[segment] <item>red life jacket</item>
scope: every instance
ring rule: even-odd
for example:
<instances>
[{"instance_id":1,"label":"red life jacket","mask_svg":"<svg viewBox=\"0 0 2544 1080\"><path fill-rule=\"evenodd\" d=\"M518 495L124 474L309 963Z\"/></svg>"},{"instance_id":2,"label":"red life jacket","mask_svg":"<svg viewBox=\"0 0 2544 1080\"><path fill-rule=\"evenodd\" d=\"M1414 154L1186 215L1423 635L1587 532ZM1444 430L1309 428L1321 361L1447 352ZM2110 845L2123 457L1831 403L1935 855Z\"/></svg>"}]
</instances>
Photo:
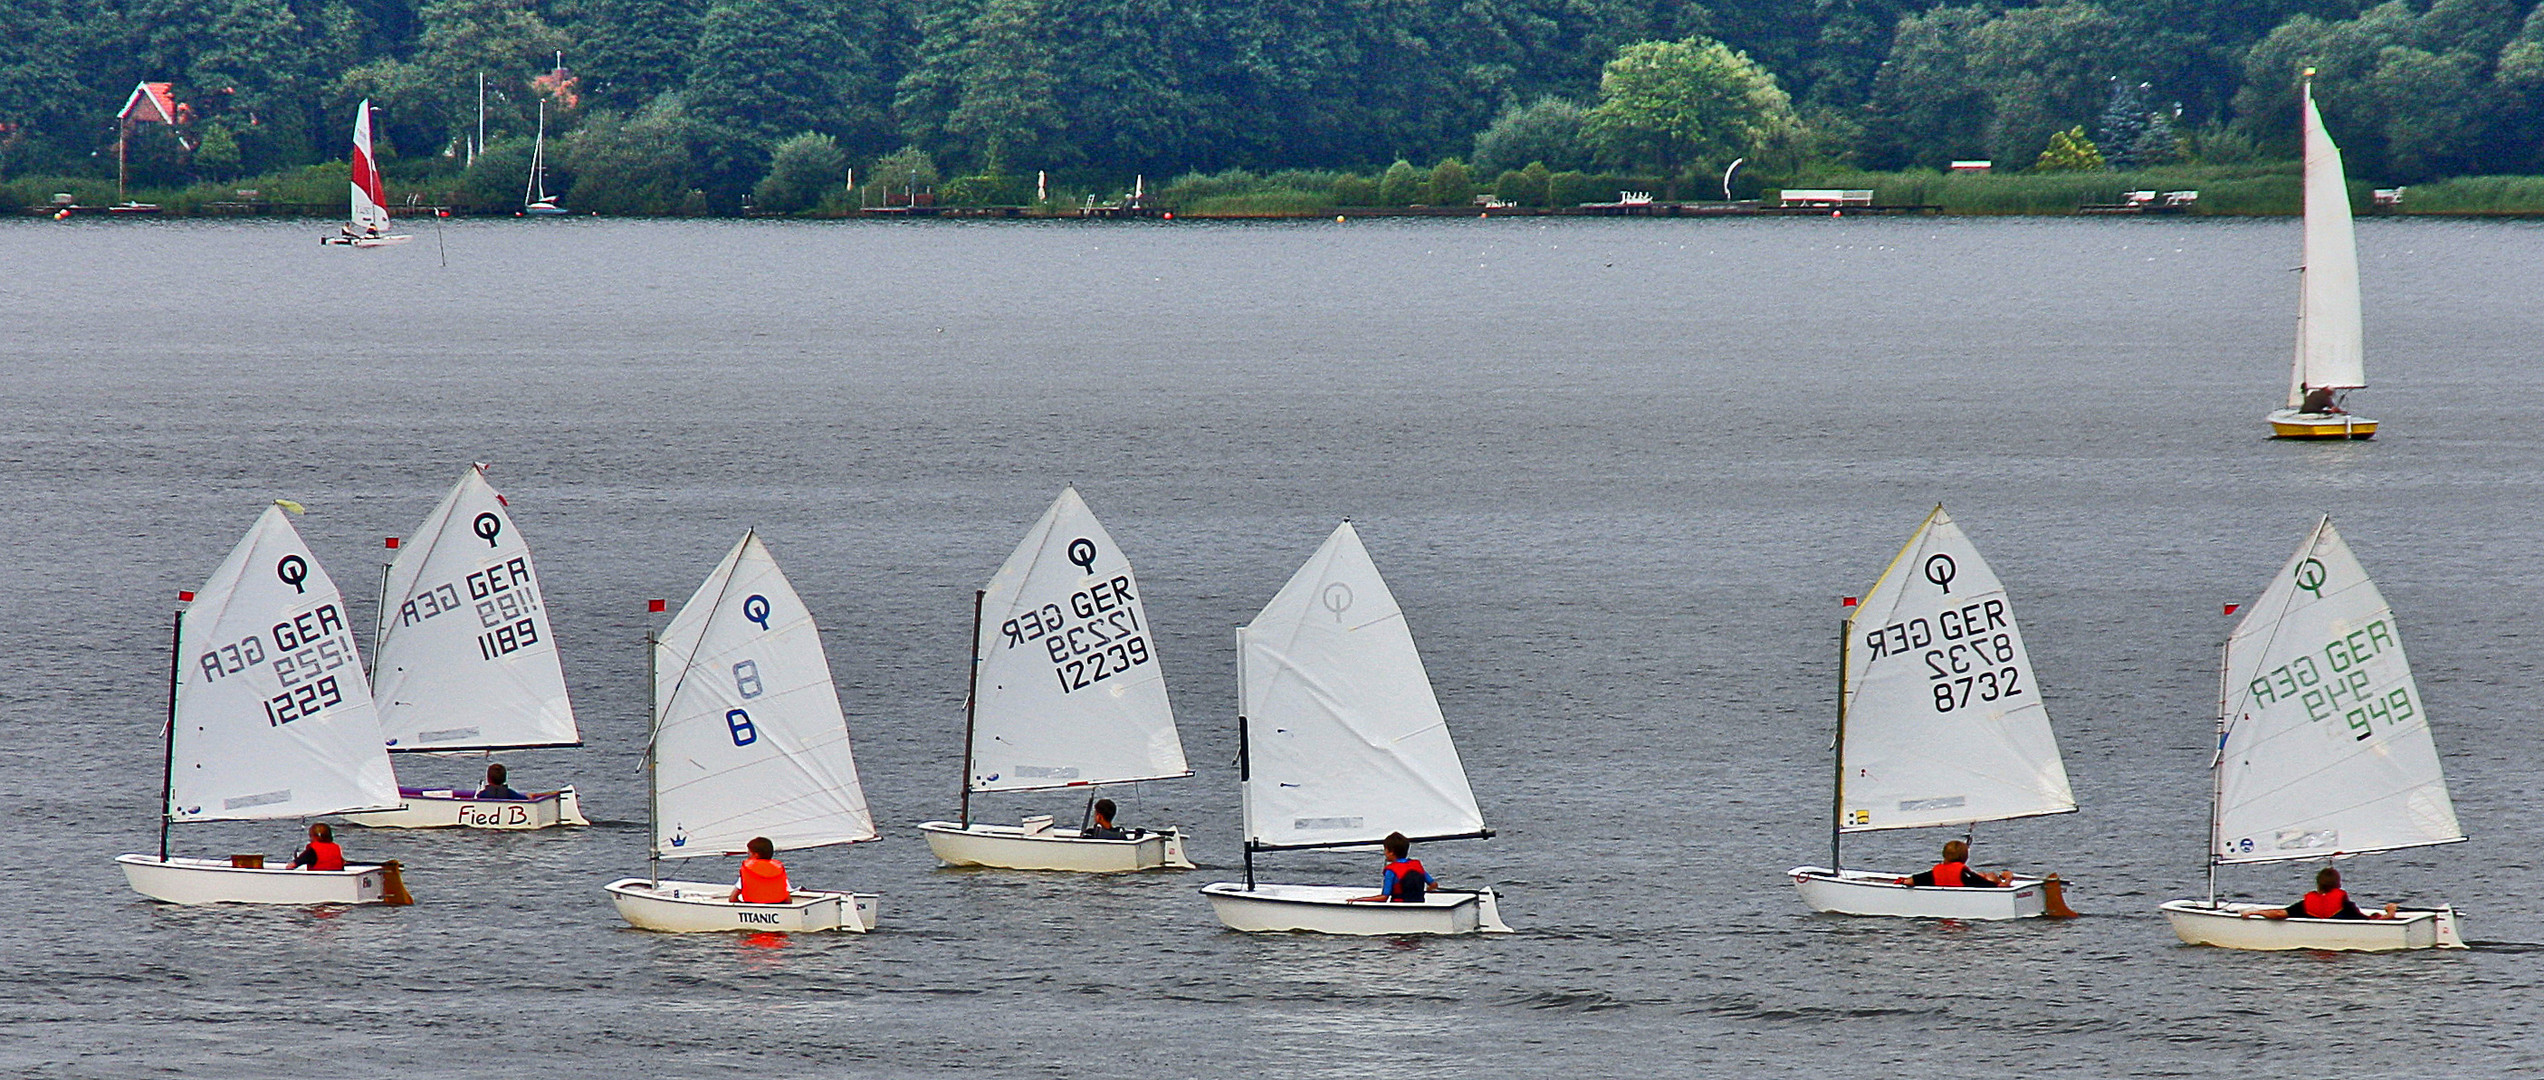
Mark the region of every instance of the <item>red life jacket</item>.
<instances>
[{"instance_id":1,"label":"red life jacket","mask_svg":"<svg viewBox=\"0 0 2544 1080\"><path fill-rule=\"evenodd\" d=\"M774 859L763 859L755 856L746 859L741 865L738 884L741 891L741 902L759 904L783 904L791 901L791 891L783 865Z\"/></svg>"},{"instance_id":2,"label":"red life jacket","mask_svg":"<svg viewBox=\"0 0 2544 1080\"><path fill-rule=\"evenodd\" d=\"M1408 858L1387 863L1386 870L1394 874L1393 887L1389 897L1389 901L1418 903L1424 901L1426 889L1426 873L1420 861Z\"/></svg>"},{"instance_id":3,"label":"red life jacket","mask_svg":"<svg viewBox=\"0 0 2544 1080\"><path fill-rule=\"evenodd\" d=\"M1935 865L1930 872L1935 886L1956 888L1964 886L1963 876L1967 869L1965 862L1942 862Z\"/></svg>"},{"instance_id":4,"label":"red life jacket","mask_svg":"<svg viewBox=\"0 0 2544 1080\"><path fill-rule=\"evenodd\" d=\"M2321 919L2337 918L2348 905L2345 889L2334 889L2326 892L2309 892L2303 898L2300 906L2306 917Z\"/></svg>"},{"instance_id":5,"label":"red life jacket","mask_svg":"<svg viewBox=\"0 0 2544 1080\"><path fill-rule=\"evenodd\" d=\"M334 842L312 840L308 845L314 860L311 869L321 871L342 871L347 867L341 847Z\"/></svg>"}]
</instances>

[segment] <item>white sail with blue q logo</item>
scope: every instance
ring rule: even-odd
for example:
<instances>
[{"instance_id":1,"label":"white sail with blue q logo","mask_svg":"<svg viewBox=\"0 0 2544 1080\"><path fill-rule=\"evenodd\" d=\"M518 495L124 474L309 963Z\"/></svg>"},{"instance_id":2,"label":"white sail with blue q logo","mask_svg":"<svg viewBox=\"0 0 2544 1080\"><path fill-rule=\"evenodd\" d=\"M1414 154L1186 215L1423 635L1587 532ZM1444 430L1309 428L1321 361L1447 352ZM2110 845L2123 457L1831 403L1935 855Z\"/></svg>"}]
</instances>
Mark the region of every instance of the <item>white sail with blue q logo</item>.
<instances>
[{"instance_id":1,"label":"white sail with blue q logo","mask_svg":"<svg viewBox=\"0 0 2544 1080\"><path fill-rule=\"evenodd\" d=\"M580 739L529 547L510 517L506 501L484 478L485 465L472 465L402 546L386 574L383 605L374 647L373 679L383 726L394 750L480 750L580 745Z\"/></svg>"},{"instance_id":2,"label":"white sail with blue q logo","mask_svg":"<svg viewBox=\"0 0 2544 1080\"><path fill-rule=\"evenodd\" d=\"M858 778L842 709L813 619L755 532L746 534L671 621L656 643L656 723L652 742L655 857L676 858L739 853L753 837L767 837L779 851L873 840L877 834Z\"/></svg>"}]
</instances>

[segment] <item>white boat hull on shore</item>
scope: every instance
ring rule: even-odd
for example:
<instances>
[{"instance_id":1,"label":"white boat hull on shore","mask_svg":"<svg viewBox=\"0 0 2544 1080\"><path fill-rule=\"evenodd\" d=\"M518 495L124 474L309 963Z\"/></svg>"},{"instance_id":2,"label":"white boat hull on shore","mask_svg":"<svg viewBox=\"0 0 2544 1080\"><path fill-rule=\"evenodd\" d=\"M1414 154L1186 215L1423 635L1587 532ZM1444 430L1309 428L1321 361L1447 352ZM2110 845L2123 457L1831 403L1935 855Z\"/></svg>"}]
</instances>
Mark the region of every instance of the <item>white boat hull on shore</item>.
<instances>
[{"instance_id":1,"label":"white boat hull on shore","mask_svg":"<svg viewBox=\"0 0 2544 1080\"><path fill-rule=\"evenodd\" d=\"M2250 950L2392 951L2427 948L2464 948L2461 918L2452 907L2400 911L2393 919L2242 918L2242 913L2285 909L2285 905L2234 903L2211 904L2194 900L2176 900L2159 905L2177 935L2184 943Z\"/></svg>"},{"instance_id":2,"label":"white boat hull on shore","mask_svg":"<svg viewBox=\"0 0 2544 1080\"><path fill-rule=\"evenodd\" d=\"M1097 839L1080 836L1073 830L1030 833L1018 826L975 823L967 828L953 822L932 821L919 824L935 857L944 865L1091 873L1114 873L1166 868L1194 869L1184 851L1184 837L1172 826L1131 839Z\"/></svg>"},{"instance_id":3,"label":"white boat hull on shore","mask_svg":"<svg viewBox=\"0 0 2544 1080\"><path fill-rule=\"evenodd\" d=\"M825 931L868 932L876 926L879 902L878 895L796 889L786 904L752 904L730 901L734 884L628 878L605 886L622 918L637 929L678 933L717 932L812 932Z\"/></svg>"},{"instance_id":4,"label":"white boat hull on shore","mask_svg":"<svg viewBox=\"0 0 2544 1080\"><path fill-rule=\"evenodd\" d=\"M585 826L591 824L579 810L579 796L572 787L519 800L483 799L451 789L400 789L405 805L395 809L337 815L348 824L379 828L429 828L460 827L497 830L534 830L562 825Z\"/></svg>"},{"instance_id":5,"label":"white boat hull on shore","mask_svg":"<svg viewBox=\"0 0 2544 1080\"><path fill-rule=\"evenodd\" d=\"M1824 867L1804 866L1787 871L1805 903L1818 912L1857 915L1985 921L2039 917L2045 910L2045 892L2043 879L2016 875L2009 887L1953 888L1899 885L1902 874L1850 869L1835 873Z\"/></svg>"},{"instance_id":6,"label":"white boat hull on shore","mask_svg":"<svg viewBox=\"0 0 2544 1080\"><path fill-rule=\"evenodd\" d=\"M155 900L182 905L235 903L303 906L378 903L384 898L385 868L378 865L354 864L341 871L326 871L236 867L228 860L173 858L164 861L152 855L127 854L117 857L132 889Z\"/></svg>"},{"instance_id":7,"label":"white boat hull on shore","mask_svg":"<svg viewBox=\"0 0 2544 1080\"><path fill-rule=\"evenodd\" d=\"M1498 895L1490 888L1472 892L1433 890L1421 903L1353 902L1355 898L1373 895L1368 887L1259 884L1250 889L1241 883L1221 882L1200 889L1224 925L1242 932L1308 932L1355 936L1440 935L1513 932L1498 916Z\"/></svg>"}]
</instances>

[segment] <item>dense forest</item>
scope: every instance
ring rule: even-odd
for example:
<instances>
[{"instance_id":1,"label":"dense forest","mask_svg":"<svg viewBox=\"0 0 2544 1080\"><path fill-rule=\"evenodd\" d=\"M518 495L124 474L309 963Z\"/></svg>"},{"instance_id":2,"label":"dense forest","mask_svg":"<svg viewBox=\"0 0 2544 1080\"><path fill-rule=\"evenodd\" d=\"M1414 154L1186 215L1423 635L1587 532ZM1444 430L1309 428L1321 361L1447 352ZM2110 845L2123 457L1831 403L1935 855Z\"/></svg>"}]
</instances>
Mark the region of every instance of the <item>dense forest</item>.
<instances>
[{"instance_id":1,"label":"dense forest","mask_svg":"<svg viewBox=\"0 0 2544 1080\"><path fill-rule=\"evenodd\" d=\"M2317 67L2316 95L2358 178L2383 183L2544 171L2544 9L2528 0L2158 0L1928 6L1901 0L807 0L0 0L0 177L113 177L118 109L138 81L171 82L183 124L137 127L129 151L136 181L232 183L340 159L354 102L373 101L392 179L441 178L494 199L517 194L543 104L554 183L579 210L730 213L746 204L808 209L856 168L859 183L973 185L975 197L1029 198L1038 171L1078 190L1234 170L1361 170L1383 185L1397 162L1455 163L1455 184L1428 165L1404 182L1474 191L1534 164L1537 176L1600 170L1676 183L1745 155L1770 177L1815 169L1933 169L1956 159L1993 158L1999 170L2246 166L2293 154L2299 71Z\"/></svg>"}]
</instances>

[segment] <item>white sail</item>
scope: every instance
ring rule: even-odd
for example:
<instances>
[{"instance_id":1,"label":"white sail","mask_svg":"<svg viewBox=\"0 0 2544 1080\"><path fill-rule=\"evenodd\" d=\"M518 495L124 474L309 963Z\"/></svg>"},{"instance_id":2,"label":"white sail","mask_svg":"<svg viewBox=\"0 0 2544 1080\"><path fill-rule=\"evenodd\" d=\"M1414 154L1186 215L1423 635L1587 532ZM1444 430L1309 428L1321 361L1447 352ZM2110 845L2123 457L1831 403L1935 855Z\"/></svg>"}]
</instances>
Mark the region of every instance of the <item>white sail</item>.
<instances>
[{"instance_id":1,"label":"white sail","mask_svg":"<svg viewBox=\"0 0 2544 1080\"><path fill-rule=\"evenodd\" d=\"M2310 75L2302 87L2304 251L2301 279L2301 312L2289 406L2299 406L2307 390L2314 388L2353 388L2366 386L2360 287L2352 214L2341 155L2328 133L2312 97Z\"/></svg>"},{"instance_id":2,"label":"white sail","mask_svg":"<svg viewBox=\"0 0 2544 1080\"><path fill-rule=\"evenodd\" d=\"M391 221L385 206L386 196L384 182L374 150L370 102L365 98L358 106L353 131L351 152L349 157L351 222L353 232L375 231L386 232Z\"/></svg>"},{"instance_id":3,"label":"white sail","mask_svg":"<svg viewBox=\"0 0 2544 1080\"><path fill-rule=\"evenodd\" d=\"M1014 791L1189 776L1139 586L1127 559L1072 487L1063 491L985 588L976 652L979 665L972 729L969 781L974 791Z\"/></svg>"},{"instance_id":4,"label":"white sail","mask_svg":"<svg viewBox=\"0 0 2544 1080\"><path fill-rule=\"evenodd\" d=\"M469 469L404 543L387 573L379 635L375 640L373 678L381 723L393 750L467 750L579 745L579 736L530 550L509 516L504 498L485 481L483 465Z\"/></svg>"},{"instance_id":5,"label":"white sail","mask_svg":"<svg viewBox=\"0 0 2544 1080\"><path fill-rule=\"evenodd\" d=\"M752 837L767 837L780 851L870 840L877 835L856 771L844 717L816 625L754 531L744 536L668 625L657 645L656 724L654 737L655 853L665 858L738 853Z\"/></svg>"},{"instance_id":6,"label":"white sail","mask_svg":"<svg viewBox=\"0 0 2544 1080\"><path fill-rule=\"evenodd\" d=\"M2006 589L1940 505L1924 521L1848 620L1839 828L1848 832L1961 824L2067 812L2078 809Z\"/></svg>"},{"instance_id":7,"label":"white sail","mask_svg":"<svg viewBox=\"0 0 2544 1080\"><path fill-rule=\"evenodd\" d=\"M172 734L169 818L174 821L263 820L397 807L401 800L341 596L283 513L270 506L204 585L183 617L177 646L179 674Z\"/></svg>"},{"instance_id":8,"label":"white sail","mask_svg":"<svg viewBox=\"0 0 2544 1080\"><path fill-rule=\"evenodd\" d=\"M1266 848L1374 843L1393 831L1416 838L1476 835L1485 826L1406 621L1350 523L1345 521L1239 635L1245 758L1243 805L1247 842Z\"/></svg>"},{"instance_id":9,"label":"white sail","mask_svg":"<svg viewBox=\"0 0 2544 1080\"><path fill-rule=\"evenodd\" d=\"M2213 850L2219 863L2269 862L2447 843L2463 839L2390 607L2325 517L2232 633L2225 656L2225 728L2217 761Z\"/></svg>"}]
</instances>

